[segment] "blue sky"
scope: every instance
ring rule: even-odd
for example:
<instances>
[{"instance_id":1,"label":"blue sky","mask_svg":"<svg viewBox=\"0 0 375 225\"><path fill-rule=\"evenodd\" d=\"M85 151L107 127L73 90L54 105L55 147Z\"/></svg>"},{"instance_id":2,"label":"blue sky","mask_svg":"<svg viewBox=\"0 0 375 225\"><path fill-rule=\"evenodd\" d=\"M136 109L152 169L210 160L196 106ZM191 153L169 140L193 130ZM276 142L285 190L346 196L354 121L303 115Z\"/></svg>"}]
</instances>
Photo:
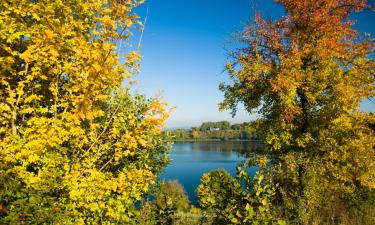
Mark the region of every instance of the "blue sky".
<instances>
[{"instance_id":1,"label":"blue sky","mask_svg":"<svg viewBox=\"0 0 375 225\"><path fill-rule=\"evenodd\" d=\"M148 18L145 29L141 49L143 59L141 63L141 72L136 78L138 83L134 89L151 97L160 91L169 104L176 107L166 124L167 128L197 126L206 121L214 121L227 120L236 123L254 119L256 115L249 115L244 110L240 109L236 117L232 119L229 112L219 112L218 104L223 98L223 94L218 89L218 83L227 80L227 76L223 69L227 60L225 48L230 48L230 36L235 32L242 29L243 25L252 19L253 13L253 1L249 0L148 0L138 11L141 17L144 18L147 6L149 9ZM276 18L283 13L283 9L271 0L263 0L258 3L257 10L262 12L264 16ZM371 22L375 20L374 13L365 13L358 16L360 23L357 28L373 34L374 32ZM364 103L363 109L374 111L374 103Z\"/></svg>"}]
</instances>

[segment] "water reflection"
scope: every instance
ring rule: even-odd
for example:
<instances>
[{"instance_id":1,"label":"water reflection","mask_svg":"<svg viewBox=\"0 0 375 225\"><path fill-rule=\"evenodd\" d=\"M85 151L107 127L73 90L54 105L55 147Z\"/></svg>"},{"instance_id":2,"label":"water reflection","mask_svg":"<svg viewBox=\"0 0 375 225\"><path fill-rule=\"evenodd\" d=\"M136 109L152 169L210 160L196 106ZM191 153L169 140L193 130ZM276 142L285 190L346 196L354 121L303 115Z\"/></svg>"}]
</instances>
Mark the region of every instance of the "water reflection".
<instances>
[{"instance_id":1,"label":"water reflection","mask_svg":"<svg viewBox=\"0 0 375 225\"><path fill-rule=\"evenodd\" d=\"M242 156L246 156L255 152L257 152L264 148L264 146L262 142L258 141L206 141L204 142L191 142L191 148L194 150L208 151L223 152L236 152Z\"/></svg>"}]
</instances>

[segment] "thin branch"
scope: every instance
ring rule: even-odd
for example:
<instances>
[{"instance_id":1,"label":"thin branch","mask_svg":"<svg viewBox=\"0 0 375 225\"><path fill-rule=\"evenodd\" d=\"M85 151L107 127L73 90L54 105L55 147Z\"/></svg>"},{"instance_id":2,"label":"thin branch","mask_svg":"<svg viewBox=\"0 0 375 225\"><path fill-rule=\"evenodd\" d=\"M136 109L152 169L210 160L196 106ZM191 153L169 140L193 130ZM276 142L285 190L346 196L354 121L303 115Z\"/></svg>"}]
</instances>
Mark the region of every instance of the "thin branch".
<instances>
[{"instance_id":1,"label":"thin branch","mask_svg":"<svg viewBox=\"0 0 375 225\"><path fill-rule=\"evenodd\" d=\"M114 159L114 155L113 155L110 160L105 163L100 169L99 171L103 171L108 164Z\"/></svg>"},{"instance_id":2,"label":"thin branch","mask_svg":"<svg viewBox=\"0 0 375 225\"><path fill-rule=\"evenodd\" d=\"M143 24L140 36L137 47L138 52L139 51L142 41L145 28L147 21L149 11L149 7L147 7L145 19Z\"/></svg>"},{"instance_id":3,"label":"thin branch","mask_svg":"<svg viewBox=\"0 0 375 225\"><path fill-rule=\"evenodd\" d=\"M113 48L111 48L108 52L103 61L102 64L103 66L105 64L108 58L112 52L113 50ZM126 26L124 26L124 27L121 31L119 35L120 38L124 33L128 27Z\"/></svg>"},{"instance_id":4,"label":"thin branch","mask_svg":"<svg viewBox=\"0 0 375 225\"><path fill-rule=\"evenodd\" d=\"M55 84L57 92L55 96L54 103L55 112L54 113L54 118L53 122L54 124L57 118L58 105L59 91L59 75L57 75Z\"/></svg>"},{"instance_id":5,"label":"thin branch","mask_svg":"<svg viewBox=\"0 0 375 225\"><path fill-rule=\"evenodd\" d=\"M111 124L111 122L115 117L122 104L122 102L120 101L117 106L109 120L107 122L107 126L105 126L102 132L98 135L94 141L90 146L89 148L82 157L81 159L82 159L86 156L87 156L90 151L94 146L100 139L105 133Z\"/></svg>"},{"instance_id":6,"label":"thin branch","mask_svg":"<svg viewBox=\"0 0 375 225\"><path fill-rule=\"evenodd\" d=\"M17 111L18 107L21 97L21 92L23 92L24 84L21 84L21 88L19 93L18 94L17 99L15 105L13 105L13 109L11 123L13 136L17 134L17 128L16 124L17 116ZM28 71L28 67L29 65L27 62L25 65L25 76L27 76Z\"/></svg>"},{"instance_id":7,"label":"thin branch","mask_svg":"<svg viewBox=\"0 0 375 225\"><path fill-rule=\"evenodd\" d=\"M28 68L29 64L27 62L25 65L25 77L26 77L28 72ZM17 108L20 100L21 95L19 92L16 102L16 106ZM21 91L23 91L23 85L21 88Z\"/></svg>"}]
</instances>

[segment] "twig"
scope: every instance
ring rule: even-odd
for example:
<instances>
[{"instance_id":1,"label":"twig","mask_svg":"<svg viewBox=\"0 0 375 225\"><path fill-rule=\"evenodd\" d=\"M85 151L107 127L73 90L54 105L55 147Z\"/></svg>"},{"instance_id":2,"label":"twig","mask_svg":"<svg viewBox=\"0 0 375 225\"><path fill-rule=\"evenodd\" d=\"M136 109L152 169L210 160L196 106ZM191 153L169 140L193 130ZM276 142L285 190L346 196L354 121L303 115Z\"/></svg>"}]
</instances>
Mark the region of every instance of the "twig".
<instances>
[{"instance_id":1,"label":"twig","mask_svg":"<svg viewBox=\"0 0 375 225\"><path fill-rule=\"evenodd\" d=\"M93 147L100 139L102 137L109 127L111 123L111 122L114 118L117 113L117 112L122 104L121 105L121 101L117 106L115 110L114 111L114 112L110 118L107 123L108 123L106 127L103 130L97 137L86 152L81 159L85 157Z\"/></svg>"},{"instance_id":2,"label":"twig","mask_svg":"<svg viewBox=\"0 0 375 225\"><path fill-rule=\"evenodd\" d=\"M110 160L105 163L100 169L99 171L105 170L103 169L114 159L114 155L113 155Z\"/></svg>"},{"instance_id":3,"label":"twig","mask_svg":"<svg viewBox=\"0 0 375 225\"><path fill-rule=\"evenodd\" d=\"M11 121L12 131L13 135L16 135L17 133L16 121L17 119L17 111L18 107L21 97L21 92L23 92L24 85L22 83L21 85L21 89L19 93L18 94L16 102L13 106L12 118ZM28 71L28 67L29 65L27 62L25 65L25 76L27 76Z\"/></svg>"},{"instance_id":4,"label":"twig","mask_svg":"<svg viewBox=\"0 0 375 225\"><path fill-rule=\"evenodd\" d=\"M149 7L147 7L145 19L143 24L140 37L138 42L137 49L138 50L139 50L142 42L144 32L147 21L149 11Z\"/></svg>"}]
</instances>

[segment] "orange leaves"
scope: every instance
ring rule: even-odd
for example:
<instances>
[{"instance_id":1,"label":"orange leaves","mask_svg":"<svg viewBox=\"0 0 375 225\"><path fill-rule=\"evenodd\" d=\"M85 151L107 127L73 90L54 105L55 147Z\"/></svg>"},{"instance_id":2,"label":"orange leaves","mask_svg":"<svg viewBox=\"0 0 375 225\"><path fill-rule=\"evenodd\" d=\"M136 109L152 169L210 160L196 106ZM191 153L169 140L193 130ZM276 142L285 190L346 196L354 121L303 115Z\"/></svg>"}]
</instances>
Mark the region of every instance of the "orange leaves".
<instances>
[{"instance_id":1,"label":"orange leaves","mask_svg":"<svg viewBox=\"0 0 375 225\"><path fill-rule=\"evenodd\" d=\"M51 39L55 36L54 32L48 29L46 29L45 32L45 36L47 39Z\"/></svg>"},{"instance_id":2,"label":"orange leaves","mask_svg":"<svg viewBox=\"0 0 375 225\"><path fill-rule=\"evenodd\" d=\"M285 93L286 92L289 91L290 83L286 78L287 77L278 76L277 78L273 79L270 81L271 87L273 92L280 93L281 93L283 89Z\"/></svg>"},{"instance_id":3,"label":"orange leaves","mask_svg":"<svg viewBox=\"0 0 375 225\"><path fill-rule=\"evenodd\" d=\"M228 85L221 84L219 88L225 92L225 100L220 109L232 109L235 113L238 103L243 103L249 113L258 112L261 116L258 132L261 133L267 147L262 153L272 159L268 163L260 160L254 161L263 167L261 171L271 176L267 184L277 182L280 195L275 200L274 210L282 208L283 213L290 214L295 223L310 223L316 215L316 211L323 211L333 206L331 193L340 193L340 197L334 196L334 201L345 199L345 207L363 204L362 200L358 202L357 196L363 193L369 194L374 186L374 139L373 116L367 113L360 113L360 102L374 95L375 71L373 55L374 49L373 40L368 37L359 38L359 33L352 28L353 22L348 19L351 12L365 8L367 1L349 0L277 0L286 10L286 16L276 21L266 21L256 14L254 25L250 24L242 36L245 46L237 52L227 68L232 82Z\"/></svg>"},{"instance_id":4,"label":"orange leaves","mask_svg":"<svg viewBox=\"0 0 375 225\"><path fill-rule=\"evenodd\" d=\"M160 133L161 131L161 127L163 127L166 120L169 116L169 112L166 111L167 102L161 100L159 96L158 96L150 102L150 104L145 112L144 111L145 119L140 123L146 127L150 126L150 125L155 128L155 132Z\"/></svg>"},{"instance_id":5,"label":"orange leaves","mask_svg":"<svg viewBox=\"0 0 375 225\"><path fill-rule=\"evenodd\" d=\"M140 60L141 60L141 56L138 52L134 51L129 52L126 56L125 56L127 60L126 62L128 66L133 65Z\"/></svg>"}]
</instances>

